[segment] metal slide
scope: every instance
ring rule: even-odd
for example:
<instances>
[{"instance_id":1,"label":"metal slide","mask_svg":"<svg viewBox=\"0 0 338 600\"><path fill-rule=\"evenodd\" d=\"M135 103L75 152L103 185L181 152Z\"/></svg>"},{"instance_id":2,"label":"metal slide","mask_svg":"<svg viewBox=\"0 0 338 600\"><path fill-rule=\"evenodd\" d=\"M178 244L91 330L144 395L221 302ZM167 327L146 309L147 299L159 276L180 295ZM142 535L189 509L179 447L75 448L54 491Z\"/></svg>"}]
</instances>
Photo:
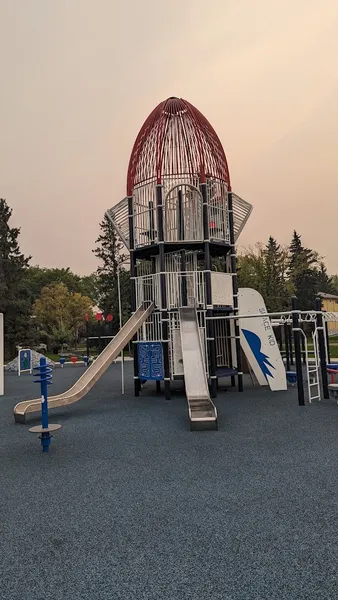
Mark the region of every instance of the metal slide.
<instances>
[{"instance_id":1,"label":"metal slide","mask_svg":"<svg viewBox=\"0 0 338 600\"><path fill-rule=\"evenodd\" d=\"M72 404L84 397L87 393L104 373L113 361L116 359L123 349L132 338L154 309L154 304L147 303L140 306L137 310L91 365L71 388L67 391L59 395L48 398L48 407L53 408ZM27 413L40 412L41 408L41 399L19 402L14 408L14 417L16 422L21 423L25 423Z\"/></svg>"},{"instance_id":2,"label":"metal slide","mask_svg":"<svg viewBox=\"0 0 338 600\"><path fill-rule=\"evenodd\" d=\"M204 355L199 332L197 313L195 308L183 307L179 309L182 352L186 393L189 411L190 429L217 429L217 410L210 398L207 379Z\"/></svg>"}]
</instances>

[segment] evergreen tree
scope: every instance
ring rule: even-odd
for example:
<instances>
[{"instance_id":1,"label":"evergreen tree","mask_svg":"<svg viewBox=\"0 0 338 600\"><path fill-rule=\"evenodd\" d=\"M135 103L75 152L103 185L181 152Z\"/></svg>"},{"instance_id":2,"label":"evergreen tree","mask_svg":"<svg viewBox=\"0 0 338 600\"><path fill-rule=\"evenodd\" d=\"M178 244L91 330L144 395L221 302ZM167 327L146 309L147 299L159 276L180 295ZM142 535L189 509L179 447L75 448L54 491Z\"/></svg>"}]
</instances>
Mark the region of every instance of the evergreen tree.
<instances>
[{"instance_id":1,"label":"evergreen tree","mask_svg":"<svg viewBox=\"0 0 338 600\"><path fill-rule=\"evenodd\" d=\"M334 275L331 277L331 281L333 289L333 294L334 294L338 295L338 275Z\"/></svg>"},{"instance_id":2,"label":"evergreen tree","mask_svg":"<svg viewBox=\"0 0 338 600\"><path fill-rule=\"evenodd\" d=\"M18 241L20 233L20 228L10 227L9 221L12 215L12 211L4 199L0 199L0 310L4 315L5 351L6 357L12 357L15 353L16 345L30 343L32 332L30 317L31 305L27 296L27 290L25 285L24 276L29 263L30 257L26 257L21 253Z\"/></svg>"},{"instance_id":3,"label":"evergreen tree","mask_svg":"<svg viewBox=\"0 0 338 600\"><path fill-rule=\"evenodd\" d=\"M291 294L286 281L286 264L287 254L271 235L263 253L264 257L264 289L263 293L268 311L284 311L289 307Z\"/></svg>"},{"instance_id":4,"label":"evergreen tree","mask_svg":"<svg viewBox=\"0 0 338 600\"><path fill-rule=\"evenodd\" d=\"M297 271L297 269L308 269L318 264L318 254L314 251L303 246L301 240L301 236L294 230L292 239L290 245L289 249L290 253L290 261L289 268L291 272Z\"/></svg>"},{"instance_id":5,"label":"evergreen tree","mask_svg":"<svg viewBox=\"0 0 338 600\"><path fill-rule=\"evenodd\" d=\"M118 269L120 274L121 300L122 313L123 323L129 318L131 309L130 298L131 293L130 284L130 273L122 266L127 257L122 251L123 245L118 238L110 221L106 215L100 225L101 232L96 241L97 246L93 251L100 262L97 272L98 303L101 310L106 314L110 313L114 316L113 325L114 334L119 328L118 278Z\"/></svg>"},{"instance_id":6,"label":"evergreen tree","mask_svg":"<svg viewBox=\"0 0 338 600\"><path fill-rule=\"evenodd\" d=\"M303 246L301 241L301 237L295 230L289 249L290 254L289 263L289 278L294 288L298 300L298 304L301 309L308 310L314 307L315 298L318 292L318 270L320 262L318 254L314 251Z\"/></svg>"},{"instance_id":7,"label":"evergreen tree","mask_svg":"<svg viewBox=\"0 0 338 600\"><path fill-rule=\"evenodd\" d=\"M336 290L334 282L334 278L330 277L327 272L327 268L323 262L320 262L319 266L316 270L316 293L325 292L323 293L335 294Z\"/></svg>"}]
</instances>

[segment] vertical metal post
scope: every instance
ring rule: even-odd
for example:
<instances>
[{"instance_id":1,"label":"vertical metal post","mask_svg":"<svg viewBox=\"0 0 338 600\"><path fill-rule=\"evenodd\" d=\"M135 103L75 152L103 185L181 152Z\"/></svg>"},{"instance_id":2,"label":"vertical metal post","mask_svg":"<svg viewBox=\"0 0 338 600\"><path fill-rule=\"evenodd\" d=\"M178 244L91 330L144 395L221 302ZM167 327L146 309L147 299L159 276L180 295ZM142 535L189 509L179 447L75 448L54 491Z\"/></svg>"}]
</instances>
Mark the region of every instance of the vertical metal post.
<instances>
[{"instance_id":1,"label":"vertical metal post","mask_svg":"<svg viewBox=\"0 0 338 600\"><path fill-rule=\"evenodd\" d=\"M300 335L300 325L299 312L297 309L297 299L294 295L292 298L292 328L294 340L295 355L296 365L297 381L298 395L298 402L300 406L305 406L304 391L303 377L302 364L301 354Z\"/></svg>"},{"instance_id":2,"label":"vertical metal post","mask_svg":"<svg viewBox=\"0 0 338 600\"><path fill-rule=\"evenodd\" d=\"M211 395L214 399L217 395L216 357L215 334L215 330L214 323L211 318L213 315L212 292L211 285L211 258L210 251L209 228L209 215L207 197L207 183L201 183L200 186L203 204L203 223L204 245L205 275L206 308L207 324L207 335L209 351L209 376L211 383Z\"/></svg>"},{"instance_id":3,"label":"vertical metal post","mask_svg":"<svg viewBox=\"0 0 338 600\"><path fill-rule=\"evenodd\" d=\"M46 357L40 357L40 367L41 389L41 396L43 400L41 404L42 416L42 428L47 430L48 426L48 416L47 383L47 368Z\"/></svg>"},{"instance_id":4,"label":"vertical metal post","mask_svg":"<svg viewBox=\"0 0 338 600\"><path fill-rule=\"evenodd\" d=\"M324 399L329 399L329 395L328 380L326 362L325 344L324 335L323 318L321 302L321 298L317 297L315 302L317 314L316 317L316 321L318 336L318 341L320 364L322 382L323 394Z\"/></svg>"},{"instance_id":5,"label":"vertical metal post","mask_svg":"<svg viewBox=\"0 0 338 600\"><path fill-rule=\"evenodd\" d=\"M118 294L119 319L119 325L120 331L122 328L122 313L121 298L120 277L120 265L118 265L117 272ZM121 390L123 396L125 392L124 371L124 349L122 349L121 354Z\"/></svg>"},{"instance_id":6,"label":"vertical metal post","mask_svg":"<svg viewBox=\"0 0 338 600\"><path fill-rule=\"evenodd\" d=\"M235 242L234 227L233 210L232 193L229 189L228 196L229 231L230 245L230 253L231 251L230 260L232 277L233 297L233 312L236 317L239 309L238 304L238 291L237 268L237 263ZM243 381L242 360L240 340L240 331L238 318L234 322L236 353L238 376L238 391L243 392Z\"/></svg>"},{"instance_id":7,"label":"vertical metal post","mask_svg":"<svg viewBox=\"0 0 338 600\"><path fill-rule=\"evenodd\" d=\"M326 320L324 323L325 328L326 348L327 354L328 364L331 364L330 344L329 337L329 332L328 323Z\"/></svg>"},{"instance_id":8,"label":"vertical metal post","mask_svg":"<svg viewBox=\"0 0 338 600\"><path fill-rule=\"evenodd\" d=\"M89 358L90 354L89 345L89 317L87 314L85 318L86 320L86 354L88 363L89 365Z\"/></svg>"},{"instance_id":9,"label":"vertical metal post","mask_svg":"<svg viewBox=\"0 0 338 600\"><path fill-rule=\"evenodd\" d=\"M181 250L181 263L180 268L181 272L180 283L180 289L182 306L187 306L187 284L185 270L186 272L186 259L185 250ZM177 207L178 239L181 241L184 241L184 216L182 195L182 191L179 188L178 192Z\"/></svg>"},{"instance_id":10,"label":"vertical metal post","mask_svg":"<svg viewBox=\"0 0 338 600\"><path fill-rule=\"evenodd\" d=\"M227 349L228 363L228 367L232 369L233 367L232 345L231 334L231 325L229 320L225 321L226 343ZM227 265L227 256L225 253L224 258L224 272L226 273L228 272ZM231 377L231 387L235 387L236 383L234 374Z\"/></svg>"},{"instance_id":11,"label":"vertical metal post","mask_svg":"<svg viewBox=\"0 0 338 600\"><path fill-rule=\"evenodd\" d=\"M153 201L149 201L149 219L150 227L149 238L151 243L153 244L155 239L155 235L154 218L154 205Z\"/></svg>"},{"instance_id":12,"label":"vertical metal post","mask_svg":"<svg viewBox=\"0 0 338 600\"><path fill-rule=\"evenodd\" d=\"M182 250L181 253L181 294L182 306L187 306L188 304L187 293L187 289L186 268L186 257L185 250Z\"/></svg>"},{"instance_id":13,"label":"vertical metal post","mask_svg":"<svg viewBox=\"0 0 338 600\"><path fill-rule=\"evenodd\" d=\"M284 323L284 334L285 348L286 366L286 370L289 371L290 371L290 362L289 343L289 327L287 323Z\"/></svg>"},{"instance_id":14,"label":"vertical metal post","mask_svg":"<svg viewBox=\"0 0 338 600\"><path fill-rule=\"evenodd\" d=\"M131 306L133 314L136 310L136 280L137 272L135 254L134 226L133 203L133 196L128 196L128 212L129 234L130 258L131 293ZM133 356L134 378L134 393L136 397L139 396L140 388L140 383L138 373L139 373L138 366L138 347L136 342L137 338L137 335L133 336Z\"/></svg>"},{"instance_id":15,"label":"vertical metal post","mask_svg":"<svg viewBox=\"0 0 338 600\"><path fill-rule=\"evenodd\" d=\"M302 358L303 364L306 364L306 356L305 343L305 339L303 334L301 334L301 348ZM301 325L301 330L304 331L302 324Z\"/></svg>"},{"instance_id":16,"label":"vertical metal post","mask_svg":"<svg viewBox=\"0 0 338 600\"><path fill-rule=\"evenodd\" d=\"M19 346L17 347L18 355L18 359L17 357L18 363L18 376L21 376L21 362L20 357L21 351L20 353L21 349L21 346Z\"/></svg>"},{"instance_id":17,"label":"vertical metal post","mask_svg":"<svg viewBox=\"0 0 338 600\"><path fill-rule=\"evenodd\" d=\"M229 320L227 320L226 322L225 320L226 340L227 347L228 361L228 367L232 369L233 367L232 347L231 334L231 325ZM235 387L236 384L234 375L231 375L231 387Z\"/></svg>"},{"instance_id":18,"label":"vertical metal post","mask_svg":"<svg viewBox=\"0 0 338 600\"><path fill-rule=\"evenodd\" d=\"M292 340L292 332L291 328L288 328L288 333L289 343L289 347L290 363L292 367L294 364L294 356Z\"/></svg>"},{"instance_id":19,"label":"vertical metal post","mask_svg":"<svg viewBox=\"0 0 338 600\"><path fill-rule=\"evenodd\" d=\"M185 236L184 235L184 216L183 205L182 196L182 192L179 188L178 193L178 201L177 205L178 211L178 240L183 241Z\"/></svg>"},{"instance_id":20,"label":"vertical metal post","mask_svg":"<svg viewBox=\"0 0 338 600\"><path fill-rule=\"evenodd\" d=\"M170 377L169 354L169 319L167 301L165 264L164 241L163 212L163 189L161 183L156 186L157 202L158 235L159 249L160 275L161 305L162 340L163 353L164 373L164 382L165 398L170 401Z\"/></svg>"}]
</instances>

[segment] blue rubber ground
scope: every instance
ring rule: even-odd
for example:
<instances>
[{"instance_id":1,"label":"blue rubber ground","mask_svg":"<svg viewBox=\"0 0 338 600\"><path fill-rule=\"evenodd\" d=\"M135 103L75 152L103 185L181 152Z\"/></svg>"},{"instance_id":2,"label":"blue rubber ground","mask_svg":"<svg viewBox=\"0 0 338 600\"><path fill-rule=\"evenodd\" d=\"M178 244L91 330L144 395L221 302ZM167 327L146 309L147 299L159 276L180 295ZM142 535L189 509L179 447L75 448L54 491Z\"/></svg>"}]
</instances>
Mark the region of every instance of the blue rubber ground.
<instances>
[{"instance_id":1,"label":"blue rubber ground","mask_svg":"<svg viewBox=\"0 0 338 600\"><path fill-rule=\"evenodd\" d=\"M42 454L39 440L22 425L14 424L12 409L17 399L36 396L37 387L29 375L19 377L9 374L6 378L6 396L0 400L0 450L1 454L0 539L0 595L2 600L109 600L198 600L283 600L325 600L338 598L338 530L338 406L332 402L298 408L295 387L287 393L274 394L257 389L242 393L222 393L216 402L220 416L219 431L189 432L185 397L178 392L170 403L154 394L154 385L148 385L139 399L133 398L131 364L126 365L129 380L126 396L120 396L120 366L113 365L84 400L71 407L50 411L50 421L64 425L52 440L49 454ZM83 367L55 370L53 392L64 391L83 372Z\"/></svg>"}]
</instances>

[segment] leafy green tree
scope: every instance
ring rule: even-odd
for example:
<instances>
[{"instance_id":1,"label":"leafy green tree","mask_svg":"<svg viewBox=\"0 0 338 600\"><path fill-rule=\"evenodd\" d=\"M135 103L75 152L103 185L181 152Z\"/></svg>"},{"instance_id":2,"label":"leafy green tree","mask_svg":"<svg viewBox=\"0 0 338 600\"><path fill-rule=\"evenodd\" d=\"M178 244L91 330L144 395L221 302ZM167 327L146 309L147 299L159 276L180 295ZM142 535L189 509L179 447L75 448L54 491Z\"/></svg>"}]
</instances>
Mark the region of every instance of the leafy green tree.
<instances>
[{"instance_id":1,"label":"leafy green tree","mask_svg":"<svg viewBox=\"0 0 338 600\"><path fill-rule=\"evenodd\" d=\"M69 267L65 268L45 268L37 266L32 266L26 269L25 276L25 282L30 300L33 304L40 295L43 288L47 285L55 285L61 283L65 284L70 293L78 293L90 297L95 303L97 300L97 278L96 274L82 277L73 273Z\"/></svg>"},{"instance_id":2,"label":"leafy green tree","mask_svg":"<svg viewBox=\"0 0 338 600\"><path fill-rule=\"evenodd\" d=\"M80 278L80 284L78 289L74 289L74 292L77 292L92 299L95 304L98 302L98 278L96 272L91 274Z\"/></svg>"},{"instance_id":3,"label":"leafy green tree","mask_svg":"<svg viewBox=\"0 0 338 600\"><path fill-rule=\"evenodd\" d=\"M91 299L78 293L71 293L63 282L53 285L47 285L42 289L40 298L35 301L33 309L35 318L40 328L41 335L45 336L49 345L52 344L54 353L57 353L63 344L71 342L76 344L81 334L83 334L85 329L85 318L86 314L91 315L93 303Z\"/></svg>"},{"instance_id":4,"label":"leafy green tree","mask_svg":"<svg viewBox=\"0 0 338 600\"><path fill-rule=\"evenodd\" d=\"M130 317L131 307L130 299L131 295L130 274L123 266L127 257L122 251L124 246L118 238L112 225L106 215L100 225L100 234L96 241L96 247L93 251L96 257L101 261L97 271L98 305L105 314L113 314L113 321L112 328L114 334L119 328L119 312L118 289L118 271L120 278L122 319L124 323Z\"/></svg>"},{"instance_id":5,"label":"leafy green tree","mask_svg":"<svg viewBox=\"0 0 338 600\"><path fill-rule=\"evenodd\" d=\"M11 227L9 223L12 215L12 210L8 205L5 199L0 199L0 310L4 315L5 354L7 359L15 354L17 344L28 345L32 340L34 336L34 329L31 325L30 312L30 305L24 280L24 276L29 264L30 257L26 257L21 253L18 241L20 233L20 228Z\"/></svg>"},{"instance_id":6,"label":"leafy green tree","mask_svg":"<svg viewBox=\"0 0 338 600\"><path fill-rule=\"evenodd\" d=\"M266 288L265 283L265 266L263 245L261 243L257 243L254 247L250 247L242 252L238 254L237 264L238 282L239 287L247 287L255 289L265 297Z\"/></svg>"}]
</instances>

